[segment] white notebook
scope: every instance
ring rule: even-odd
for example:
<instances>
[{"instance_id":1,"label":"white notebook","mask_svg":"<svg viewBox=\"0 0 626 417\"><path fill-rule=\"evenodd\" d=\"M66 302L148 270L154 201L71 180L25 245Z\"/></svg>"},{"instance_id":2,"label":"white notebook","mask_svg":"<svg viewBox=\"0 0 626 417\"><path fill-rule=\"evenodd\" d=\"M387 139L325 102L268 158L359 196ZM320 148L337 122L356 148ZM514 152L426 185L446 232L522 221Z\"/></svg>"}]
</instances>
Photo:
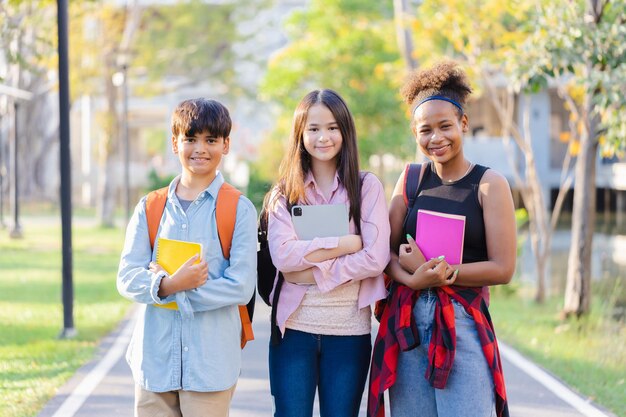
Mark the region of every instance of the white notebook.
<instances>
[{"instance_id":1,"label":"white notebook","mask_svg":"<svg viewBox=\"0 0 626 417\"><path fill-rule=\"evenodd\" d=\"M329 205L299 205L293 206L291 210L292 218L292 222L299 240L311 240L317 237L337 237L349 234L349 216L348 209L346 204L333 204Z\"/></svg>"}]
</instances>

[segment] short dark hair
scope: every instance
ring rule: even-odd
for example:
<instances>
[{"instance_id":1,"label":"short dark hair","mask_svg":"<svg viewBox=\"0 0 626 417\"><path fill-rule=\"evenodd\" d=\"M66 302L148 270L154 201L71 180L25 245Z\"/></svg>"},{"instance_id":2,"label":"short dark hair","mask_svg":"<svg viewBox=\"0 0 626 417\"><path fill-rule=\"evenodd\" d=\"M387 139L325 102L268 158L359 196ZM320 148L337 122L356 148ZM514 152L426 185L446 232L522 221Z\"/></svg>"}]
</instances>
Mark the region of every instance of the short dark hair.
<instances>
[{"instance_id":1,"label":"short dark hair","mask_svg":"<svg viewBox=\"0 0 626 417\"><path fill-rule=\"evenodd\" d=\"M228 138L232 127L232 122L227 108L216 100L201 98L182 101L176 108L173 113L171 121L171 129L174 136L181 134L188 136L193 136L198 133L207 132L217 137Z\"/></svg>"}]
</instances>

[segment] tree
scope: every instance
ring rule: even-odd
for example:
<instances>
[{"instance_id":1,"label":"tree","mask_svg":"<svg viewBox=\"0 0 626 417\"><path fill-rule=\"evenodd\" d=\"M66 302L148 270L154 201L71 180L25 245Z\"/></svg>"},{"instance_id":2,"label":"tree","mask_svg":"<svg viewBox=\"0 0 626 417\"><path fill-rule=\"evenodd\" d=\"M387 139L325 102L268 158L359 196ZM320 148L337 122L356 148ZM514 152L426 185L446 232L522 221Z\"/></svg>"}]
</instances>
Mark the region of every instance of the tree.
<instances>
[{"instance_id":1,"label":"tree","mask_svg":"<svg viewBox=\"0 0 626 417\"><path fill-rule=\"evenodd\" d=\"M70 76L72 100L85 95L101 98L104 104L96 114L99 170L98 216L102 225L112 225L117 192L114 167L120 157L119 91L112 81L113 75L125 66L129 68L128 75L133 78L134 93L146 96L172 91L178 88L212 81L231 96L245 93L235 78L235 59L250 58L234 52L233 45L249 37L240 34L237 27L267 5L267 0L247 0L239 2L208 2L191 0L143 7L133 0L126 7L114 2L94 1L73 1L70 5ZM50 76L56 68L56 3L49 0L38 1L23 0L15 2L1 2L0 7L0 35L2 43L6 70L0 69L0 80L15 87L36 92L34 99L21 107L20 150L30 152L20 169L21 185L25 196L57 195L45 180L52 164L58 162L51 159L58 135L57 122L48 115L57 107L51 103L55 93L57 80Z\"/></svg>"},{"instance_id":2,"label":"tree","mask_svg":"<svg viewBox=\"0 0 626 417\"><path fill-rule=\"evenodd\" d=\"M572 100L581 133L578 156L576 160L572 228L572 239L569 256L566 290L563 312L564 316L585 314L589 311L591 295L591 252L595 219L596 163L599 146L607 154L623 153L626 147L626 27L626 5L623 1L595 0L574 0L545 3L538 1L534 22L536 29L526 45L526 59L520 63L520 80L533 86L546 85L549 79L557 78L568 84L572 89L581 91L579 101Z\"/></svg>"},{"instance_id":3,"label":"tree","mask_svg":"<svg viewBox=\"0 0 626 417\"><path fill-rule=\"evenodd\" d=\"M22 199L30 199L36 197L54 199L58 197L56 191L46 188L46 172L45 168L50 156L50 149L58 135L57 127L50 121L49 112L56 107L50 103L50 94L54 92L55 84L49 77L49 70L53 68L56 62L56 24L54 3L49 1L25 1L15 2L1 2L0 7L0 42L3 46L0 68L0 82L22 90L33 92L33 98L29 101L19 101L20 106L18 115L19 135L17 146L20 157L19 172L19 194ZM10 109L13 104L12 100L6 100L1 110L3 123L9 122L12 129L16 127L8 121L12 119ZM29 158L21 158L27 151ZM12 130L9 137L13 136Z\"/></svg>"},{"instance_id":4,"label":"tree","mask_svg":"<svg viewBox=\"0 0 626 417\"><path fill-rule=\"evenodd\" d=\"M393 0L394 10L394 19L398 46L402 56L403 60L408 71L414 70L419 66L415 58L412 35L409 16L407 0Z\"/></svg>"},{"instance_id":5,"label":"tree","mask_svg":"<svg viewBox=\"0 0 626 417\"><path fill-rule=\"evenodd\" d=\"M115 163L121 156L120 114L118 106L118 89L113 82L113 76L120 70L138 23L138 6L136 2L129 8L119 7L115 4L100 2L78 4L70 9L70 50L75 52L70 55L71 65L70 77L73 89L72 96L77 97L83 95L104 95L104 110L97 114L99 138L98 157L99 178L96 209L100 224L105 227L114 226L115 197L117 189Z\"/></svg>"},{"instance_id":6,"label":"tree","mask_svg":"<svg viewBox=\"0 0 626 417\"><path fill-rule=\"evenodd\" d=\"M292 114L299 100L309 91L316 88L330 88L336 90L346 101L355 119L359 139L360 155L365 162L372 154L391 153L402 156L410 155L414 146L410 134L406 117L399 109L403 107L398 92L404 71L394 36L393 13L388 2L373 2L365 0L312 0L307 9L293 14L287 21L286 27L290 43L269 62L268 69L261 86L261 97L275 104L280 114L278 125L281 129L274 132L274 136L266 140L282 144L286 142ZM265 165L269 159L262 154L261 159ZM279 159L274 157L272 163L276 165ZM275 175L277 165L269 173Z\"/></svg>"},{"instance_id":7,"label":"tree","mask_svg":"<svg viewBox=\"0 0 626 417\"><path fill-rule=\"evenodd\" d=\"M252 61L257 59L253 53L242 53L235 50L235 46L250 39L254 34L244 34L239 28L268 6L267 0L243 0L235 2L208 2L197 0L189 0L168 4L157 4L146 7L142 10L141 28L132 47L132 66L137 77L135 81L137 95L153 95L210 82L214 89L228 92L231 97L251 93L238 84L236 69L238 60Z\"/></svg>"},{"instance_id":8,"label":"tree","mask_svg":"<svg viewBox=\"0 0 626 417\"><path fill-rule=\"evenodd\" d=\"M125 8L113 3L97 2L82 5L74 9L71 41L74 48L73 69L77 69L72 77L77 87L77 94L105 95L104 111L98 114L101 134L99 150L100 188L97 205L100 224L112 227L117 194L115 164L122 156L120 128L119 90L113 83L113 75L121 71L126 75L125 83L132 77L133 93L137 95L150 96L167 93L186 86L192 86L210 82L234 96L241 93L235 78L235 61L237 57L233 51L233 45L244 38L237 32L237 25L265 5L264 1L250 0L244 2L216 4L193 0L142 7L135 1Z\"/></svg>"}]
</instances>

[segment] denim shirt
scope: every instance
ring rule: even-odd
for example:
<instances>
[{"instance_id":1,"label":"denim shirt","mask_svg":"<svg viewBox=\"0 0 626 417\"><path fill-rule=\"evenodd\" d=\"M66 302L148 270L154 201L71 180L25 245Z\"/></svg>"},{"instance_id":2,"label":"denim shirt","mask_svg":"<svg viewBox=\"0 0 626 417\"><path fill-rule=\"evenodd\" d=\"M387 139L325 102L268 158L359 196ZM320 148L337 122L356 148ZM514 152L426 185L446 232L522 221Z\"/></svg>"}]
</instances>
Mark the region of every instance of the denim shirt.
<instances>
[{"instance_id":1,"label":"denim shirt","mask_svg":"<svg viewBox=\"0 0 626 417\"><path fill-rule=\"evenodd\" d=\"M240 336L241 326L237 305L248 303L254 292L256 278L257 212L248 198L241 196L237 206L236 222L229 260L224 259L218 237L215 216L217 193L224 180L220 172L207 189L200 193L185 212L181 206L175 192L180 177L175 178L170 185L166 205L161 219L157 236L201 243L203 247L203 256L208 264L209 275L206 283L196 289L185 291L163 298L157 296L163 274L155 274L148 270L149 263L155 259L155 253L150 246L145 209L145 196L138 204L128 225L117 278L117 288L121 295L130 300L142 304L137 322L126 356L136 383L146 390L157 392L180 390L206 392L225 390L234 385L240 372L241 360ZM176 300L180 310L160 308L154 304L163 304Z\"/></svg>"}]
</instances>

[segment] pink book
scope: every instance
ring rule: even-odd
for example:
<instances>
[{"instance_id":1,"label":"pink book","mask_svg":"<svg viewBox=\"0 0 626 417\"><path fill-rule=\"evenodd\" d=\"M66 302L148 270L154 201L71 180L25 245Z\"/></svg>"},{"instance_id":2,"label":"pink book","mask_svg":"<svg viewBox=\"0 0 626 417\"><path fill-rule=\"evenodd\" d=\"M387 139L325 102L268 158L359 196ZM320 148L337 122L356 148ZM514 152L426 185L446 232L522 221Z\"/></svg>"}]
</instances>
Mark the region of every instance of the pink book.
<instances>
[{"instance_id":1,"label":"pink book","mask_svg":"<svg viewBox=\"0 0 626 417\"><path fill-rule=\"evenodd\" d=\"M444 255L447 262L451 265L461 264L463 257L463 249L465 225L465 216L437 212L425 210L418 210L415 240L426 260Z\"/></svg>"}]
</instances>

